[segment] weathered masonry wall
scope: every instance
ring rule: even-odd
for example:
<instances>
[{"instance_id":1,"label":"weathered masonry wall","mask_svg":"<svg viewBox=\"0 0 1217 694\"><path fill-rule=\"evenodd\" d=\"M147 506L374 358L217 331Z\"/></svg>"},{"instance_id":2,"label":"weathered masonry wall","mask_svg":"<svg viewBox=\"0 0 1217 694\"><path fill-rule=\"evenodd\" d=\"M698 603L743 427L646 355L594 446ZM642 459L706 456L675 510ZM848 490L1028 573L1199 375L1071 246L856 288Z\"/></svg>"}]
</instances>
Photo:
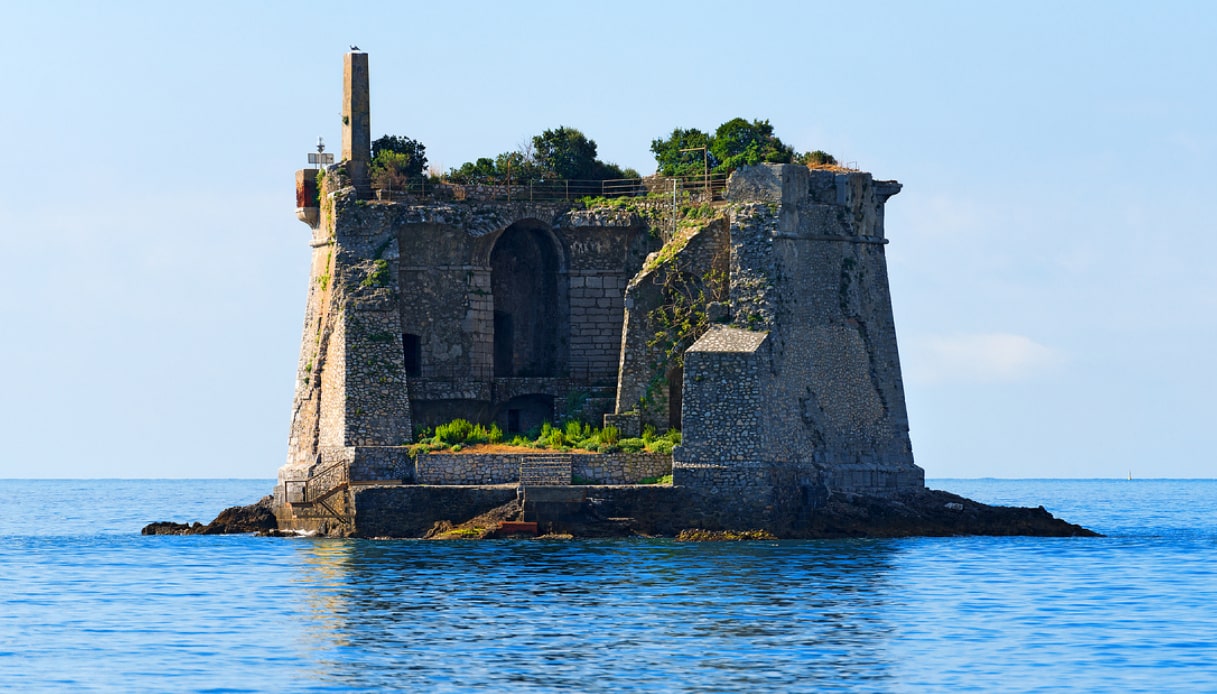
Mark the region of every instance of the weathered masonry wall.
<instances>
[{"instance_id":1,"label":"weathered masonry wall","mask_svg":"<svg viewBox=\"0 0 1217 694\"><path fill-rule=\"evenodd\" d=\"M680 426L680 393L680 375L673 361L664 353L671 347L670 340L656 339L658 333L673 334L672 326L663 324L664 320L703 301L716 302L727 298L716 296L727 278L729 251L728 226L720 219L680 230L678 239L669 249L684 244L667 258L654 253L638 274L629 282L625 297L626 309L617 386L615 413L637 412L636 422L629 422L623 417L617 418L631 433L642 425L651 425L660 430Z\"/></svg>"},{"instance_id":2,"label":"weathered masonry wall","mask_svg":"<svg viewBox=\"0 0 1217 694\"><path fill-rule=\"evenodd\" d=\"M571 211L568 204L490 203L385 204L363 201L337 166L324 174L313 237L313 253L288 456L281 480L302 478L318 468L325 451L400 446L412 440L414 425L432 425L460 417L519 431L559 418L574 402L581 409L571 414L594 419L610 407L620 351L625 285L659 242L636 216L624 211Z\"/></svg>"},{"instance_id":3,"label":"weathered masonry wall","mask_svg":"<svg viewBox=\"0 0 1217 694\"><path fill-rule=\"evenodd\" d=\"M753 498L759 494L748 480L769 479L766 507L788 508L825 489L882 494L923 485L923 471L913 464L883 250L883 203L900 189L895 182L876 182L866 173L836 173L788 165L768 165L737 171L728 186L731 205L730 329L710 331L687 353L684 379L685 443L674 452L675 483L719 490L746 483ZM745 425L757 409L750 392L763 393L758 439L731 431L730 423L714 413L734 411ZM737 372L744 376L741 387L727 386ZM758 470L742 471L736 483L733 470L759 466ZM759 335L750 345L747 332Z\"/></svg>"},{"instance_id":4,"label":"weathered masonry wall","mask_svg":"<svg viewBox=\"0 0 1217 694\"><path fill-rule=\"evenodd\" d=\"M769 334L715 325L686 352L684 377L691 385L686 388L682 453L683 459L710 462L754 462L765 459L769 404L767 394L762 392L762 368L768 366L767 354L762 353Z\"/></svg>"},{"instance_id":5,"label":"weathered masonry wall","mask_svg":"<svg viewBox=\"0 0 1217 694\"><path fill-rule=\"evenodd\" d=\"M416 484L441 485L469 485L506 484L519 482L523 456L514 454L441 454L420 455L415 461L413 479ZM560 454L570 460L572 477L563 484L578 482L582 484L636 484L645 479L661 477L672 473L672 461L670 455L641 453L635 454L618 453L614 454Z\"/></svg>"},{"instance_id":6,"label":"weathered masonry wall","mask_svg":"<svg viewBox=\"0 0 1217 694\"><path fill-rule=\"evenodd\" d=\"M658 247L658 240L634 215L622 210L608 211L574 211L563 218L558 233L571 258L569 275L571 323L570 348L570 373L585 382L615 385L620 357L626 286L641 267L646 255Z\"/></svg>"},{"instance_id":7,"label":"weathered masonry wall","mask_svg":"<svg viewBox=\"0 0 1217 694\"><path fill-rule=\"evenodd\" d=\"M459 522L473 518L511 501L518 496L514 485L472 487L466 486L406 486L365 487L354 491L353 498L355 534L362 537L422 537L440 520Z\"/></svg>"}]
</instances>

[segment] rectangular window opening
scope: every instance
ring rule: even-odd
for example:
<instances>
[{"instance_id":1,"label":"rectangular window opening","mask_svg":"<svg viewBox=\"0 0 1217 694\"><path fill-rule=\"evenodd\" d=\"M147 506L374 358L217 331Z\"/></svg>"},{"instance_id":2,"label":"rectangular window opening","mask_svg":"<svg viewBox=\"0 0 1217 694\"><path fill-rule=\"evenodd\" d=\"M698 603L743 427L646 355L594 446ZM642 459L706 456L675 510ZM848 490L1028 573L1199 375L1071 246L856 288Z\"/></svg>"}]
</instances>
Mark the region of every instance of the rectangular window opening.
<instances>
[{"instance_id":1,"label":"rectangular window opening","mask_svg":"<svg viewBox=\"0 0 1217 694\"><path fill-rule=\"evenodd\" d=\"M403 352L405 369L408 377L421 377L421 336L412 334L403 334Z\"/></svg>"}]
</instances>

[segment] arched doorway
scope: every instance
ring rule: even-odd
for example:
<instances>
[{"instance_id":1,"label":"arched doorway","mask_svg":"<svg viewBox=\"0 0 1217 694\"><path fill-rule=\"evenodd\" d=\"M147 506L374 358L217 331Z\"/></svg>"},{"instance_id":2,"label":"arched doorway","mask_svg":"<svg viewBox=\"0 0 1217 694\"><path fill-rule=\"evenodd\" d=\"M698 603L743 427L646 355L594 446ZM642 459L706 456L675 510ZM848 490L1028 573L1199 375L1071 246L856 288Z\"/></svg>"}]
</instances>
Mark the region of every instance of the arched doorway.
<instances>
[{"instance_id":1,"label":"arched doorway","mask_svg":"<svg viewBox=\"0 0 1217 694\"><path fill-rule=\"evenodd\" d=\"M493 357L495 377L518 377L559 376L565 362L560 350L565 298L559 291L559 277L562 266L559 247L551 232L535 221L520 221L507 228L495 242L490 257L494 320Z\"/></svg>"}]
</instances>

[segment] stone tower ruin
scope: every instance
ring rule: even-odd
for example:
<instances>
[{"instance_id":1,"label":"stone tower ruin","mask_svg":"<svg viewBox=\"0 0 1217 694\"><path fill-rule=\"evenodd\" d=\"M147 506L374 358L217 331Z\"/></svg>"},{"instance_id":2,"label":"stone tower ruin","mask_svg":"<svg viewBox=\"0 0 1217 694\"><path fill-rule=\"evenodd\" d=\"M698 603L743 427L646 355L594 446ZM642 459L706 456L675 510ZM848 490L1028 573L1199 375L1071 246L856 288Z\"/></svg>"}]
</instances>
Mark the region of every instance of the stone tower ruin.
<instances>
[{"instance_id":1,"label":"stone tower ruin","mask_svg":"<svg viewBox=\"0 0 1217 694\"><path fill-rule=\"evenodd\" d=\"M437 521L459 522L528 492L529 456L409 455L415 429L460 417L515 432L570 418L615 424L628 436L647 426L682 429L684 442L669 456L550 454L546 496L659 531L683 527L764 528L795 536L809 513L835 493L882 495L923 487L923 471L913 463L884 253L883 205L901 186L857 171L768 164L736 170L722 192L682 192L713 214L678 223L673 194L680 182L652 177L634 184L631 205L597 206L532 188L428 183L425 189L394 195L374 194L369 185L370 118L367 53L345 55L342 162L319 172L297 172L297 215L311 227L312 259L287 459L276 486L275 509L281 526L340 534L415 536ZM706 318L710 327L672 360L658 338L665 310L676 302ZM636 484L665 471L672 475L672 485Z\"/></svg>"}]
</instances>

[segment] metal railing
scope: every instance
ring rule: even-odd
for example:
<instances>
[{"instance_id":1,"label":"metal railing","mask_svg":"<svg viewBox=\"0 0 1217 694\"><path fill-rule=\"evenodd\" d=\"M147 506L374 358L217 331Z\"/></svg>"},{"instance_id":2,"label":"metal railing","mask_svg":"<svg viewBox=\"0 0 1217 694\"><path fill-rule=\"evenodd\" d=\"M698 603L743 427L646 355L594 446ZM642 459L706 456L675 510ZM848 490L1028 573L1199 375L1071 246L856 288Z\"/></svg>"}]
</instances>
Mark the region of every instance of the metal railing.
<instances>
[{"instance_id":1,"label":"metal railing","mask_svg":"<svg viewBox=\"0 0 1217 694\"><path fill-rule=\"evenodd\" d=\"M383 187L374 189L375 198L384 201L432 201L436 200L526 202L574 202L586 198L609 198L653 196L657 198L671 196L677 201L713 202L724 199L727 177L725 173L673 178L656 176L643 178L598 180L541 180L516 183L464 183L434 182L423 179L412 181L403 187Z\"/></svg>"},{"instance_id":2,"label":"metal railing","mask_svg":"<svg viewBox=\"0 0 1217 694\"><path fill-rule=\"evenodd\" d=\"M335 509L328 501L333 496L349 487L349 468L345 459L333 463L305 479L284 480L284 498L287 503L302 506L318 505L339 521L347 522L346 516Z\"/></svg>"}]
</instances>

